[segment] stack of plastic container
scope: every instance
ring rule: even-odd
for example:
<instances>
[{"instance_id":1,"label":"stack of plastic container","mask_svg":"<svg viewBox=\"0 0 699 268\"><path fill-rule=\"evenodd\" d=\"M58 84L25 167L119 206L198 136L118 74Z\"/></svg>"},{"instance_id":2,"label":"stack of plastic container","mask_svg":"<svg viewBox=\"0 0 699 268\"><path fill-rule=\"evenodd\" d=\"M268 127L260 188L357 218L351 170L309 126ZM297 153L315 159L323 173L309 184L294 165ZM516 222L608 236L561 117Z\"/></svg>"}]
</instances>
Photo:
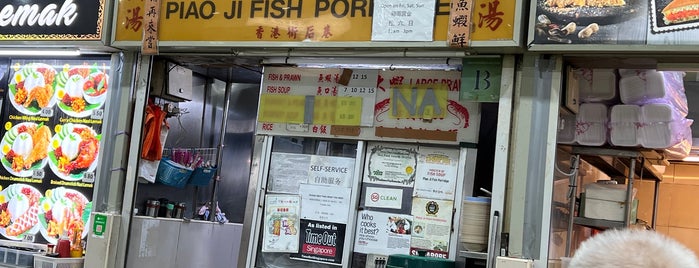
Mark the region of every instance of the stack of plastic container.
<instances>
[{"instance_id":1,"label":"stack of plastic container","mask_svg":"<svg viewBox=\"0 0 699 268\"><path fill-rule=\"evenodd\" d=\"M594 146L599 146L605 144L608 139L608 131L607 127L608 119L608 104L618 102L617 75L615 69L586 69L582 68L573 70L573 75L575 75L578 81L579 99L582 103L579 107L579 111L576 118L575 137L575 142L581 145Z\"/></svg>"},{"instance_id":2,"label":"stack of plastic container","mask_svg":"<svg viewBox=\"0 0 699 268\"><path fill-rule=\"evenodd\" d=\"M640 145L639 138L640 127L642 126L641 106L636 105L615 105L611 108L609 128L610 132L610 144L617 146L630 146L634 147Z\"/></svg>"},{"instance_id":3,"label":"stack of plastic container","mask_svg":"<svg viewBox=\"0 0 699 268\"><path fill-rule=\"evenodd\" d=\"M651 70L620 70L621 77L619 82L620 98L623 103L629 105L636 105L640 107L640 113L635 114L622 108L617 116L621 122L637 121L639 114L641 123L636 132L632 132L622 124L610 124L610 131L612 136L617 135L622 136L626 133L636 133L637 145L647 148L656 149L666 149L671 158L683 158L688 154L691 148L691 128L692 120L686 119L688 108L687 101L684 91L683 78L684 72L670 72ZM624 139L611 140L613 145L626 146L634 146L624 143L632 138L628 137ZM612 120L614 121L614 112Z\"/></svg>"}]
</instances>

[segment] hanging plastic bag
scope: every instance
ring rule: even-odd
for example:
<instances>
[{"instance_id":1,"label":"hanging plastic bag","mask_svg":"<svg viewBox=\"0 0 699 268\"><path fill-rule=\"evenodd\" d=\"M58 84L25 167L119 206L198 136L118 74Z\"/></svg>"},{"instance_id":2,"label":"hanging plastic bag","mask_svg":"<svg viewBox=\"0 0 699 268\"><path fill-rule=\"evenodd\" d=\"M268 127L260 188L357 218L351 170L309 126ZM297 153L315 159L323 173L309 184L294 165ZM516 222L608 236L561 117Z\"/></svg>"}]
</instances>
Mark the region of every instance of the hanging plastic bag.
<instances>
[{"instance_id":1,"label":"hanging plastic bag","mask_svg":"<svg viewBox=\"0 0 699 268\"><path fill-rule=\"evenodd\" d=\"M156 179L156 174L161 160L152 161L152 160L141 159L139 164L138 173L139 182L146 183L155 183ZM160 130L160 138L162 150L164 149L164 145L168 135L169 129L167 125L163 124Z\"/></svg>"}]
</instances>

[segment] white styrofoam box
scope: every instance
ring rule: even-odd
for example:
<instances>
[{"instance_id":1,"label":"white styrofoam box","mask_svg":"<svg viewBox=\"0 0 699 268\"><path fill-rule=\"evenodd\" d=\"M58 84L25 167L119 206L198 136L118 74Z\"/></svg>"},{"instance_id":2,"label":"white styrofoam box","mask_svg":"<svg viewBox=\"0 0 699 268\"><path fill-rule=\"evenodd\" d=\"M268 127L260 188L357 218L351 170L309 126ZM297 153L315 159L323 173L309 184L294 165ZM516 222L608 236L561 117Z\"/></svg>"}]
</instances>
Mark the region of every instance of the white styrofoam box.
<instances>
[{"instance_id":1,"label":"white styrofoam box","mask_svg":"<svg viewBox=\"0 0 699 268\"><path fill-rule=\"evenodd\" d=\"M613 100L617 97L617 79L615 69L583 69L577 69L577 75L579 83L579 97L582 102L603 102Z\"/></svg>"},{"instance_id":2,"label":"white styrofoam box","mask_svg":"<svg viewBox=\"0 0 699 268\"><path fill-rule=\"evenodd\" d=\"M607 140L607 132L608 110L606 105L599 103L585 103L580 105L580 110L576 118L576 142L582 145L593 146L599 146L605 144Z\"/></svg>"},{"instance_id":3,"label":"white styrofoam box","mask_svg":"<svg viewBox=\"0 0 699 268\"><path fill-rule=\"evenodd\" d=\"M590 198L589 199L586 195L585 199L585 203L584 214L586 218L599 219L614 221L624 221L625 209L626 207L625 202L605 200Z\"/></svg>"},{"instance_id":4,"label":"white styrofoam box","mask_svg":"<svg viewBox=\"0 0 699 268\"><path fill-rule=\"evenodd\" d=\"M626 104L633 104L642 105L652 103L665 103L672 104L683 116L687 114L688 109L684 86L682 79L684 72L674 72L650 70L620 70L622 76L619 82L619 91L621 101Z\"/></svg>"},{"instance_id":5,"label":"white styrofoam box","mask_svg":"<svg viewBox=\"0 0 699 268\"><path fill-rule=\"evenodd\" d=\"M610 138L609 140L612 145L619 146L636 146L640 145L638 138L639 129L642 123L641 107L637 105L616 105L611 108L610 115L609 131Z\"/></svg>"},{"instance_id":6,"label":"white styrofoam box","mask_svg":"<svg viewBox=\"0 0 699 268\"><path fill-rule=\"evenodd\" d=\"M627 189L627 185L621 184L609 184L602 182L598 182L594 183L589 183L584 186L585 190L585 199L595 199L620 202L625 202L627 195L626 191ZM634 188L633 192L634 196L637 190Z\"/></svg>"},{"instance_id":7,"label":"white styrofoam box","mask_svg":"<svg viewBox=\"0 0 699 268\"><path fill-rule=\"evenodd\" d=\"M557 135L557 142L563 144L571 144L575 143L576 121L576 116L571 114L560 114Z\"/></svg>"},{"instance_id":8,"label":"white styrofoam box","mask_svg":"<svg viewBox=\"0 0 699 268\"><path fill-rule=\"evenodd\" d=\"M645 148L660 149L665 149L673 146L681 142L683 138L687 138L687 120L683 118L673 106L669 104L658 103L656 104L648 104L641 107L641 111L643 123L639 137L640 144Z\"/></svg>"}]
</instances>

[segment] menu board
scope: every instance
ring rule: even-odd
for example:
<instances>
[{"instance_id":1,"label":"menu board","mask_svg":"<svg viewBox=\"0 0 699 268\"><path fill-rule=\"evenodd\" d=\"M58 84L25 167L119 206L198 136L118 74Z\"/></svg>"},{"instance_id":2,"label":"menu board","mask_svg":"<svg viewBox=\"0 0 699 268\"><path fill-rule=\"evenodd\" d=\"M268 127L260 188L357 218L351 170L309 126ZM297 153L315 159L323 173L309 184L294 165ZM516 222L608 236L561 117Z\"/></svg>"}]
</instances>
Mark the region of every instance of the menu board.
<instances>
[{"instance_id":1,"label":"menu board","mask_svg":"<svg viewBox=\"0 0 699 268\"><path fill-rule=\"evenodd\" d=\"M103 58L81 59L63 60L18 59L12 60L1 84L7 87L3 102L0 148L0 188L0 236L4 239L56 243L58 237L64 234L72 236L74 232L81 232L84 238L89 230L84 225L89 222L92 205L92 195L100 145L104 108L109 87L110 60Z\"/></svg>"}]
</instances>

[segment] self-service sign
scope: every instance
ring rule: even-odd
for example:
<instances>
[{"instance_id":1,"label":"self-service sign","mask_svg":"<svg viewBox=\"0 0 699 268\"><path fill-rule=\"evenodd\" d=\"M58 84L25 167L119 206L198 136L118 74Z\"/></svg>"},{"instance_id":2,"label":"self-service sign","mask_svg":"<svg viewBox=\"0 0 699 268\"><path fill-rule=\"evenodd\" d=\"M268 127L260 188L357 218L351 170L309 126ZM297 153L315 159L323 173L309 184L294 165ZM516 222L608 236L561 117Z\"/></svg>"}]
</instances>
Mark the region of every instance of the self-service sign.
<instances>
[{"instance_id":1,"label":"self-service sign","mask_svg":"<svg viewBox=\"0 0 699 268\"><path fill-rule=\"evenodd\" d=\"M63 40L67 41L82 40L101 40L105 9L105 0L8 0L0 3L0 40Z\"/></svg>"}]
</instances>

